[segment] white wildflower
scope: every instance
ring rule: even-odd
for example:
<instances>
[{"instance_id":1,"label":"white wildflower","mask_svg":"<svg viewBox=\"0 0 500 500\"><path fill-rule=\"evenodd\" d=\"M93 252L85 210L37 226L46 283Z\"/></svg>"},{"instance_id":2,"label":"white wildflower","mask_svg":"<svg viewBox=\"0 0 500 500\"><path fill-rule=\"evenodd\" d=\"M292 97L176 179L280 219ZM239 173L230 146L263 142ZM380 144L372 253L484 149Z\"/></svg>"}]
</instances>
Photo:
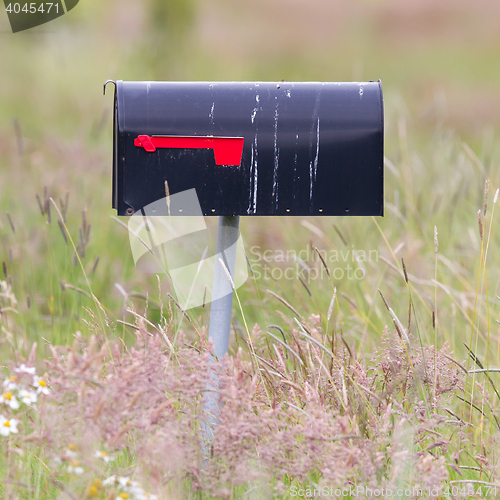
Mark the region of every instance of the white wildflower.
<instances>
[{"instance_id":1,"label":"white wildflower","mask_svg":"<svg viewBox=\"0 0 500 500\"><path fill-rule=\"evenodd\" d=\"M84 469L77 463L79 462L73 462L72 464L68 466L68 471L69 473L73 473L77 475L81 475L84 473Z\"/></svg>"},{"instance_id":2,"label":"white wildflower","mask_svg":"<svg viewBox=\"0 0 500 500\"><path fill-rule=\"evenodd\" d=\"M32 403L36 403L37 401L37 395L35 392L24 389L19 391L19 396L24 404L31 406Z\"/></svg>"},{"instance_id":3,"label":"white wildflower","mask_svg":"<svg viewBox=\"0 0 500 500\"><path fill-rule=\"evenodd\" d=\"M138 500L158 500L158 498L157 496L144 491L140 492L142 493L138 493L135 495L135 499Z\"/></svg>"},{"instance_id":4,"label":"white wildflower","mask_svg":"<svg viewBox=\"0 0 500 500\"><path fill-rule=\"evenodd\" d=\"M117 478L118 482L118 485L120 488L125 489L131 482L129 477L119 477Z\"/></svg>"},{"instance_id":5,"label":"white wildflower","mask_svg":"<svg viewBox=\"0 0 500 500\"><path fill-rule=\"evenodd\" d=\"M112 476L101 483L104 485L114 485L117 483L118 488L123 491L114 499L117 500L132 499L137 500L158 500L158 497L147 492L143 489L137 481L133 481L128 477L120 477Z\"/></svg>"},{"instance_id":6,"label":"white wildflower","mask_svg":"<svg viewBox=\"0 0 500 500\"><path fill-rule=\"evenodd\" d=\"M8 436L12 433L18 433L18 429L17 428L18 422L16 419L12 419L8 420L5 416L0 414L0 435L4 436Z\"/></svg>"},{"instance_id":7,"label":"white wildflower","mask_svg":"<svg viewBox=\"0 0 500 500\"><path fill-rule=\"evenodd\" d=\"M103 486L110 486L115 484L116 480L116 476L114 475L113 475L106 479L102 482Z\"/></svg>"},{"instance_id":8,"label":"white wildflower","mask_svg":"<svg viewBox=\"0 0 500 500\"><path fill-rule=\"evenodd\" d=\"M18 387L16 382L17 378L18 377L13 376L8 379L5 380L2 384L6 391L11 392L14 390L17 390Z\"/></svg>"},{"instance_id":9,"label":"white wildflower","mask_svg":"<svg viewBox=\"0 0 500 500\"><path fill-rule=\"evenodd\" d=\"M137 481L132 481L127 478L118 478L119 483L120 483L118 487L123 490L123 492L130 495L136 500L142 500L143 498L147 498L147 494ZM121 498L126 498L124 497L118 497Z\"/></svg>"},{"instance_id":10,"label":"white wildflower","mask_svg":"<svg viewBox=\"0 0 500 500\"><path fill-rule=\"evenodd\" d=\"M137 498L145 493L143 489L140 487L139 483L133 482L126 488L127 492L131 494L136 498Z\"/></svg>"},{"instance_id":11,"label":"white wildflower","mask_svg":"<svg viewBox=\"0 0 500 500\"><path fill-rule=\"evenodd\" d=\"M142 492L138 493L135 494L135 499L138 500L158 500L158 497L143 490Z\"/></svg>"},{"instance_id":12,"label":"white wildflower","mask_svg":"<svg viewBox=\"0 0 500 500\"><path fill-rule=\"evenodd\" d=\"M78 455L77 454L76 452L78 448L75 444L71 443L70 443L66 449L65 452L66 456L70 458L74 458Z\"/></svg>"},{"instance_id":13,"label":"white wildflower","mask_svg":"<svg viewBox=\"0 0 500 500\"><path fill-rule=\"evenodd\" d=\"M33 385L37 390L37 394L38 394L42 393L47 395L50 394L50 391L45 380L42 378L35 375L34 378Z\"/></svg>"},{"instance_id":14,"label":"white wildflower","mask_svg":"<svg viewBox=\"0 0 500 500\"><path fill-rule=\"evenodd\" d=\"M101 458L104 462L109 463L109 462L114 460L114 457L110 456L105 452L101 451L96 451L95 456L97 458Z\"/></svg>"},{"instance_id":15,"label":"white wildflower","mask_svg":"<svg viewBox=\"0 0 500 500\"><path fill-rule=\"evenodd\" d=\"M20 405L15 395L14 395L10 392L5 392L4 394L0 395L0 403L4 403L8 405L11 409L15 410L19 409Z\"/></svg>"},{"instance_id":16,"label":"white wildflower","mask_svg":"<svg viewBox=\"0 0 500 500\"><path fill-rule=\"evenodd\" d=\"M35 375L36 371L36 368L34 367L27 367L23 362L19 368L15 368L14 371L20 373L25 373L33 375Z\"/></svg>"}]
</instances>

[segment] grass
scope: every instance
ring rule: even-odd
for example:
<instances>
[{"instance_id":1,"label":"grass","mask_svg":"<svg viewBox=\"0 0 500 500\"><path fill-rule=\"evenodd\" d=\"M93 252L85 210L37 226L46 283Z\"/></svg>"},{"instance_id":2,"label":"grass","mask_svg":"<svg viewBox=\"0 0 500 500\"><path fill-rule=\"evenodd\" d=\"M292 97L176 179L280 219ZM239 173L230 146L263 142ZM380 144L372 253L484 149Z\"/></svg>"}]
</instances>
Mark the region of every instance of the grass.
<instances>
[{"instance_id":1,"label":"grass","mask_svg":"<svg viewBox=\"0 0 500 500\"><path fill-rule=\"evenodd\" d=\"M326 412L330 426L346 415L349 450L357 454L368 445L383 448L379 429L388 411L392 426L386 435L409 453L442 461L446 475L438 476L435 484L452 488L456 481L477 481L486 487L496 484L495 441L498 430L498 348L496 320L498 287L495 221L496 178L457 136L436 133L432 144L418 154L411 135L400 118L398 151L387 159L386 214L385 219L280 219L281 232L274 231L276 220L242 219L242 230L254 276L236 294L231 352L241 349L262 389L248 402L262 418L273 405L309 418L312 389L324 398L317 411ZM12 207L3 218L2 240L6 271L2 299L2 351L10 370L25 361L33 340L39 341L38 357L53 360L50 346L77 345L75 353L85 353L84 339L93 334L107 353L106 362L88 379L99 381L118 353L113 345L118 335L125 341L121 349L138 349L133 332L146 330L141 315L158 328L148 327L152 333L162 333L176 349L184 350L182 336L188 335L187 345L204 349L196 330L205 336L208 316L201 308L189 312L191 322L183 322L181 338L175 340L181 315L173 302L164 302L170 289L166 276L161 277L161 296L156 277L135 274L130 259L118 258L127 242L126 232L110 218L99 217L90 210L73 210L70 194L65 225L61 211L65 194L41 189L21 213ZM93 452L85 450L85 481L66 470L68 438L45 441L38 445L24 444L18 468L12 466L13 454L7 451L5 495L18 491L30 498L53 498L62 487L80 499L95 481L106 479L105 471L93 464ZM302 447L304 427L295 417L285 425L297 446L284 453L294 467L268 481L241 485L228 480L217 467L208 477L223 490L205 490L205 496L238 496L250 490L264 498L277 486L277 495L286 495L286 488L325 484L328 475L319 463L310 463L307 471L301 473L298 449L308 458L312 451ZM144 469L136 437L125 431L126 441L118 446L104 437L111 454L125 453L137 458L113 461L110 471L152 481L153 464ZM395 377L393 364L370 378L380 367L374 359L386 324L397 333L388 345L400 344L394 362L403 364L403 378ZM408 462L388 456L376 476L380 485L395 475L402 485L417 485ZM38 411L27 410L20 419L22 435L43 432L34 419ZM252 457L226 456L227 442L220 447L217 464L248 464ZM167 489L171 495L188 495L196 483L191 478ZM56 388L57 373L48 370L51 387L63 395L79 392L77 388ZM453 398L442 404L437 393L453 379ZM347 475L357 486L368 484L362 471L348 470ZM253 443L265 458L265 444L277 439L272 433ZM348 266L363 270L362 279L348 278ZM422 411L432 423L423 430L416 416ZM489 176L490 194L485 205L484 173ZM114 237L95 236L102 224ZM396 428L407 419L409 428L401 436ZM294 280L284 279L286 269L294 269ZM126 296L119 293L113 283L119 283ZM50 463L58 457L64 468ZM392 472L401 460L402 471ZM429 470L441 470L435 462ZM362 260L353 259L353 249Z\"/></svg>"},{"instance_id":2,"label":"grass","mask_svg":"<svg viewBox=\"0 0 500 500\"><path fill-rule=\"evenodd\" d=\"M273 493L286 499L293 487L386 485L412 487L429 478L429 487L477 489L498 486L497 450L500 379L498 212L494 202L500 182L500 147L494 133L496 101L489 89L498 87L497 45L480 37L466 45L430 37L433 44L407 40L396 30L381 32L379 24L392 4L371 5L363 15L345 13L344 28L330 38L332 49L318 50L319 39L297 43L283 21L279 37L266 31L272 46L264 51L254 39L236 38L233 46L203 37L209 21L230 33L224 1L211 2L213 17L200 19L201 6L177 12L185 29L166 35L149 21L147 8L124 7L119 18L113 2L107 7L86 6L59 20L57 35L9 38L2 34L0 57L3 73L0 101L0 278L0 351L5 377L28 360L35 341L38 373L48 377L52 394L40 397L36 406L17 409L19 432L1 443L0 490L4 498L89 498L94 486L100 499L121 493L117 484L99 485L112 474L132 478L164 498L269 498ZM200 467L197 444L208 319L208 308L193 309L188 321L168 295L174 293L167 276L144 275L134 268L126 230L110 216L111 100L100 95L101 83L108 78L348 80L357 72L361 78L383 79L386 103L385 218L242 218L241 229L253 274L234 299L230 366L224 374L225 428L214 443L214 457L207 468ZM152 351L169 359L153 372L165 399L148 399L147 376L138 369ZM77 447L84 474L70 473L72 444ZM268 21L250 17L249 6L241 4L228 18L242 12L261 27ZM134 411L151 414L159 408L158 423L144 423ZM111 26L128 26L131 41L125 41ZM98 449L115 458L108 463L94 455ZM179 47L169 51L168 61L162 58L162 47ZM96 422L86 434L81 421ZM167 370L173 385L162 385ZM56 352L61 358L61 367L54 366ZM489 15L478 8L474 16ZM101 404L101 391L109 398Z\"/></svg>"}]
</instances>

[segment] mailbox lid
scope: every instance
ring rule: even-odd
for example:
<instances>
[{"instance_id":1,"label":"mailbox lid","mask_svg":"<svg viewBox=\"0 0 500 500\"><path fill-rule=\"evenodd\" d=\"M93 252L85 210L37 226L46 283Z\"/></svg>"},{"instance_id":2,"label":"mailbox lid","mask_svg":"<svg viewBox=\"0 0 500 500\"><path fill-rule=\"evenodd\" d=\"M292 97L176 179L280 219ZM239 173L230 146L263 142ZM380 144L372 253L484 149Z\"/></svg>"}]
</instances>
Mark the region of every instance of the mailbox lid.
<instances>
[{"instance_id":1,"label":"mailbox lid","mask_svg":"<svg viewBox=\"0 0 500 500\"><path fill-rule=\"evenodd\" d=\"M120 215L130 214L165 196L165 181L170 195L195 188L204 215L383 215L383 96L380 82L346 83L301 82L118 82L115 89L113 205ZM220 146L226 138L242 144L239 162L220 156ZM183 215L189 212L189 207L179 207Z\"/></svg>"}]
</instances>

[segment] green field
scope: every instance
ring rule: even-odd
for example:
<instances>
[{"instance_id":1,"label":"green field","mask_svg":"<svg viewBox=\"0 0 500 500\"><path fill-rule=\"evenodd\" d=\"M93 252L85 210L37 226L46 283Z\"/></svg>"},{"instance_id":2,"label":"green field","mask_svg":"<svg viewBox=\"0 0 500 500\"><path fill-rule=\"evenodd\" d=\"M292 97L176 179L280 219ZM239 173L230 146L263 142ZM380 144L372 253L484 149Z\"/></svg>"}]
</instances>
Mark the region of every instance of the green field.
<instances>
[{"instance_id":1,"label":"green field","mask_svg":"<svg viewBox=\"0 0 500 500\"><path fill-rule=\"evenodd\" d=\"M499 213L494 202L500 183L500 33L496 27L500 6L494 0L433 2L408 0L312 1L146 0L99 3L83 0L73 11L46 25L13 35L4 12L0 12L0 355L5 379L17 374L18 391L31 382L32 374L13 371L22 365L35 366L51 394L38 393L38 402L12 409L7 384L0 408L0 415L19 421L19 432L0 436L0 496L5 499L94 498L144 498L130 484L100 483L114 474L136 481L160 498L291 498L300 489L359 487L403 489L399 499L418 495L403 490L420 487L426 497L494 498L500 485L497 456L500 424L500 251ZM242 218L240 227L254 275L237 291L224 389L224 427L214 441L213 456L206 465L198 442L200 405L204 384L208 307L191 310L187 319L167 295L175 293L167 275L145 275L135 268L126 229L115 219L111 208L112 92L102 96L102 85L106 79L145 80L383 81L385 105L385 217ZM286 253L298 255L302 262L283 260ZM325 256L330 278L314 248ZM109 463L96 450L115 458ZM291 267L293 280L284 276Z\"/></svg>"}]
</instances>

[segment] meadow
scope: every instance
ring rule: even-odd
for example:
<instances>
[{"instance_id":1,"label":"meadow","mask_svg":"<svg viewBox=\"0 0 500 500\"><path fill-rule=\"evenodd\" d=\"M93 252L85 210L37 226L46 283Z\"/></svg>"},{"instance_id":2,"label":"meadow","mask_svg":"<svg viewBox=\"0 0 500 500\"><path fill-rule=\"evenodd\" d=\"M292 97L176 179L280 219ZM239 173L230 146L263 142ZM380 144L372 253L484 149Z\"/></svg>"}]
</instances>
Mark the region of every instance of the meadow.
<instances>
[{"instance_id":1,"label":"meadow","mask_svg":"<svg viewBox=\"0 0 500 500\"><path fill-rule=\"evenodd\" d=\"M500 368L500 239L498 205L500 145L496 131L500 121L500 37L494 24L499 8L494 1L465 2L395 1L331 2L233 1L110 1L104 6L84 0L73 12L30 34L9 34L6 16L0 18L0 355L4 381L0 401L0 496L6 499L281 498L322 496L366 498L382 488L396 498L494 498L499 494ZM146 275L135 268L127 234L111 209L112 96L102 96L102 84L109 78L129 80L382 80L385 100L385 218L241 218L241 230L249 262L249 279L235 294L229 357L221 363L223 413L208 458L200 436L203 394L207 375L209 306L181 312L173 297L173 287L166 275Z\"/></svg>"}]
</instances>

